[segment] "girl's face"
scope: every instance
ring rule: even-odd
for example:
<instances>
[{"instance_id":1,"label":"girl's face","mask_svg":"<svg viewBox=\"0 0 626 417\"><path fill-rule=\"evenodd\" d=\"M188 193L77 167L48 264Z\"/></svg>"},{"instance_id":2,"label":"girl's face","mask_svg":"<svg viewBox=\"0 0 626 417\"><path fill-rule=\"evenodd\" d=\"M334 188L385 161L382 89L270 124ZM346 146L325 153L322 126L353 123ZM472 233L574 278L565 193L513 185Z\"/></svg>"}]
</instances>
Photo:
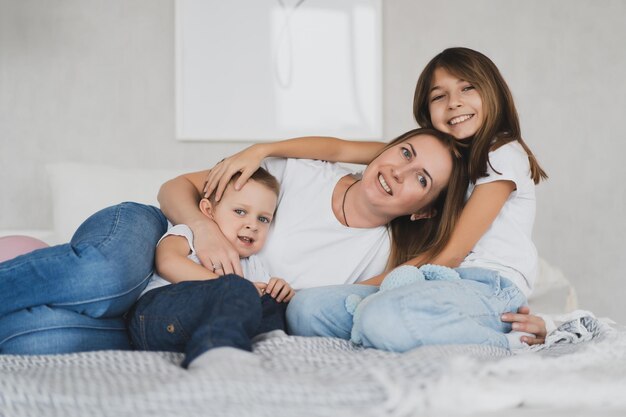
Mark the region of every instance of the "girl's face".
<instances>
[{"instance_id":1,"label":"girl's face","mask_svg":"<svg viewBox=\"0 0 626 417\"><path fill-rule=\"evenodd\" d=\"M473 85L467 81L458 78L442 68L437 68L434 72L429 97L429 110L433 127L440 131L447 133L459 140L468 138L474 135L483 123L482 100L480 95Z\"/></svg>"},{"instance_id":2,"label":"girl's face","mask_svg":"<svg viewBox=\"0 0 626 417\"><path fill-rule=\"evenodd\" d=\"M421 134L412 137L387 149L371 162L363 173L362 184L364 192L373 212L382 217L390 219L407 214L426 214L428 205L433 202L448 183L452 170L452 158L448 149L436 138L427 134Z\"/></svg>"}]
</instances>

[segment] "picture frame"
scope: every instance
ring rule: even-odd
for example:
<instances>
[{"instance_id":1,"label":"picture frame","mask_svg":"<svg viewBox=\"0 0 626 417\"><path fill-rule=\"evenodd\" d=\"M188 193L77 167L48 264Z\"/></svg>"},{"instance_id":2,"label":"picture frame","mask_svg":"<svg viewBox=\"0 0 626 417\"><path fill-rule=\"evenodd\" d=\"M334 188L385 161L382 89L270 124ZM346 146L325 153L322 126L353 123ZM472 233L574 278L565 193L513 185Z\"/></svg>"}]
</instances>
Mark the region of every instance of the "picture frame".
<instances>
[{"instance_id":1,"label":"picture frame","mask_svg":"<svg viewBox=\"0 0 626 417\"><path fill-rule=\"evenodd\" d=\"M381 0L261 0L232 0L228 2L213 0L176 0L176 139L186 141L269 141L301 136L333 136L349 139L378 140L382 137L382 8Z\"/></svg>"}]
</instances>

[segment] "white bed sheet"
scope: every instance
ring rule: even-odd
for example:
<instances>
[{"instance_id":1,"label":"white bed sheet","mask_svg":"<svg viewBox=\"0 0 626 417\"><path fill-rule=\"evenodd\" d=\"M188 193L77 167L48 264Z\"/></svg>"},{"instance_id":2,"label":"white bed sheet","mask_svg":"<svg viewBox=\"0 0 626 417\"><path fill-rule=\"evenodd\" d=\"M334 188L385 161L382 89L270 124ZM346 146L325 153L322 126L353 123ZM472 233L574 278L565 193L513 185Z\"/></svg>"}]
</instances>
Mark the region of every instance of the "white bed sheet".
<instances>
[{"instance_id":1,"label":"white bed sheet","mask_svg":"<svg viewBox=\"0 0 626 417\"><path fill-rule=\"evenodd\" d=\"M576 344L556 344L539 351L513 355L507 350L478 345L421 347L403 354L356 348L348 342L336 339L295 337L278 334L255 343L253 354L229 349L212 351L202 358L201 367L186 371L179 367L180 354L110 351L50 356L0 356L0 416L201 416L408 416L499 415L506 416L583 415L597 416L626 415L626 330L605 328L590 341Z\"/></svg>"}]
</instances>

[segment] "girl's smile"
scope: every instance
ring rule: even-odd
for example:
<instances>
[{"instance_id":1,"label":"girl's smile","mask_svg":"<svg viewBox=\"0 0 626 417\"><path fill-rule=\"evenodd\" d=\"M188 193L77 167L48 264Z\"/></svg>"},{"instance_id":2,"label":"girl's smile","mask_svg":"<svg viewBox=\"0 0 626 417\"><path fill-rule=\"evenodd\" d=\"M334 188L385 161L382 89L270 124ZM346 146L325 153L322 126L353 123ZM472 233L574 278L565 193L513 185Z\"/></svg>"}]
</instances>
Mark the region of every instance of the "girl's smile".
<instances>
[{"instance_id":1,"label":"girl's smile","mask_svg":"<svg viewBox=\"0 0 626 417\"><path fill-rule=\"evenodd\" d=\"M474 117L474 114L466 114L464 115L463 115L455 117L448 121L448 124L452 126L462 123Z\"/></svg>"}]
</instances>

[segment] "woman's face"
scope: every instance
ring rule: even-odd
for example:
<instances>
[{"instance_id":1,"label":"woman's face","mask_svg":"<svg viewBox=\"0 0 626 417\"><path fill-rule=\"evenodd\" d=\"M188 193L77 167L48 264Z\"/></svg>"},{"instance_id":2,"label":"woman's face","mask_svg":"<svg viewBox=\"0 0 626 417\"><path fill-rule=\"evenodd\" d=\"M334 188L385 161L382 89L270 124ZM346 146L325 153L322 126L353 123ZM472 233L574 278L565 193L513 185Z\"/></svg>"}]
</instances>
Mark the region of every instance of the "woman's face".
<instances>
[{"instance_id":1,"label":"woman's face","mask_svg":"<svg viewBox=\"0 0 626 417\"><path fill-rule=\"evenodd\" d=\"M428 212L428 205L433 202L448 183L452 170L452 157L449 150L435 137L427 134L419 134L393 146L385 151L371 162L363 173L362 184L363 189L373 211L380 216L393 218L409 214L423 214Z\"/></svg>"}]
</instances>

